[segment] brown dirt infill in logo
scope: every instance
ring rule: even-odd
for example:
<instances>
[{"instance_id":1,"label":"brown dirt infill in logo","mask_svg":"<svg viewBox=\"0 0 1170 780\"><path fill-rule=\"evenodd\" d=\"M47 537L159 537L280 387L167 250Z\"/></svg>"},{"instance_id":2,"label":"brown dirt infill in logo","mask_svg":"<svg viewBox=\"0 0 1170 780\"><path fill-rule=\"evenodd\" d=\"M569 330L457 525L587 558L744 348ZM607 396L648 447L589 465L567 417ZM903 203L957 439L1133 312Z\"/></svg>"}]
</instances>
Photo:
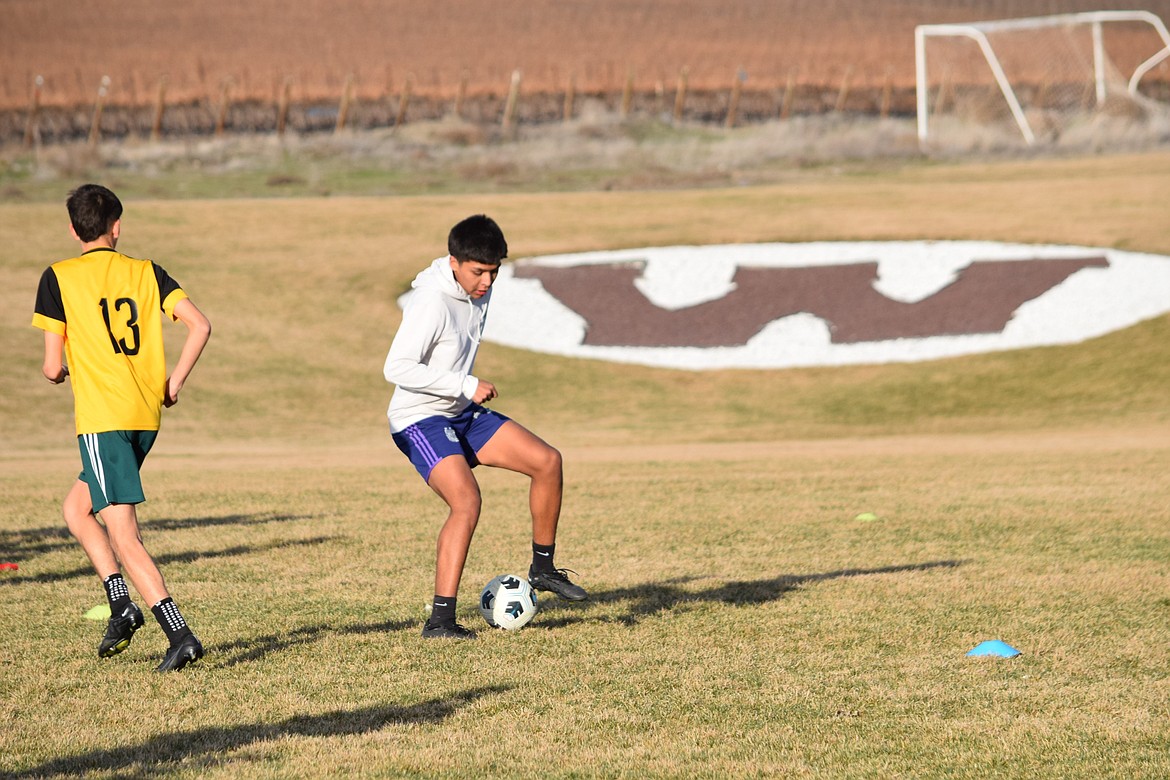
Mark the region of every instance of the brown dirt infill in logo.
<instances>
[{"instance_id":1,"label":"brown dirt infill in logo","mask_svg":"<svg viewBox=\"0 0 1170 780\"><path fill-rule=\"evenodd\" d=\"M555 267L524 265L515 267L516 277L539 279L546 291L587 321L584 344L599 346L678 347L742 346L772 320L807 312L828 322L833 343L855 343L909 338L1000 333L1021 304L1040 296L1084 268L1108 266L1107 258L1099 257L973 262L953 282L924 300L909 304L886 297L876 290L877 262L792 268L738 268L734 278L735 290L720 299L677 310L664 309L651 303L633 284L643 271L643 263Z\"/></svg>"}]
</instances>

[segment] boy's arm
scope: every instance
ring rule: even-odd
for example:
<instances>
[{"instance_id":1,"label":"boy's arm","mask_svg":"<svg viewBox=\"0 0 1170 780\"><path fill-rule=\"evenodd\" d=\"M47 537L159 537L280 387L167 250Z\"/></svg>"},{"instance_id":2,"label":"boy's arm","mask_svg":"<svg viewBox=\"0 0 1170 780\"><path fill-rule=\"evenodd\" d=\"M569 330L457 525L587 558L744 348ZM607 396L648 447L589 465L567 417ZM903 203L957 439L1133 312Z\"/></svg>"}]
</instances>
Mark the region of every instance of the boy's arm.
<instances>
[{"instance_id":1,"label":"boy's arm","mask_svg":"<svg viewBox=\"0 0 1170 780\"><path fill-rule=\"evenodd\" d=\"M61 384L68 375L68 369L63 364L63 358L64 338L59 334L46 330L44 334L45 349L42 370L45 377L54 384Z\"/></svg>"},{"instance_id":2,"label":"boy's arm","mask_svg":"<svg viewBox=\"0 0 1170 780\"><path fill-rule=\"evenodd\" d=\"M164 405L170 407L177 403L179 394L190 372L198 360L211 334L211 323L188 297L175 303L173 316L187 327L188 333L177 363L166 383Z\"/></svg>"},{"instance_id":3,"label":"boy's arm","mask_svg":"<svg viewBox=\"0 0 1170 780\"><path fill-rule=\"evenodd\" d=\"M61 384L68 374L68 369L62 364L66 330L66 317L58 280L54 268L50 265L42 274L39 282L31 325L44 331L44 356L42 371L45 377L54 384Z\"/></svg>"},{"instance_id":4,"label":"boy's arm","mask_svg":"<svg viewBox=\"0 0 1170 780\"><path fill-rule=\"evenodd\" d=\"M473 375L460 373L449 366L440 366L429 363L427 358L439 338L445 323L445 309L441 301L427 297L421 297L408 304L401 324L393 340L384 365L384 376L387 381L407 390L447 398L456 398L462 395L472 399L478 381Z\"/></svg>"}]
</instances>

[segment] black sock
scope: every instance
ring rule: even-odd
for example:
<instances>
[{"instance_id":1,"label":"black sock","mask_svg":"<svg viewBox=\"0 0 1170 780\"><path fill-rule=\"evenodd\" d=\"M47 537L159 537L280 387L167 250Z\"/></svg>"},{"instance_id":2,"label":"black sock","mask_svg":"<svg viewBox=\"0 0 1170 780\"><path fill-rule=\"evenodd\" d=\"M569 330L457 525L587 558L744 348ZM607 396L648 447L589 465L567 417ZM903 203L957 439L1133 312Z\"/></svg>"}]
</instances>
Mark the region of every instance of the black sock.
<instances>
[{"instance_id":1,"label":"black sock","mask_svg":"<svg viewBox=\"0 0 1170 780\"><path fill-rule=\"evenodd\" d=\"M539 572L550 572L555 570L554 562L555 544L549 545L541 545L533 542L532 546L533 550L532 569Z\"/></svg>"},{"instance_id":2,"label":"black sock","mask_svg":"<svg viewBox=\"0 0 1170 780\"><path fill-rule=\"evenodd\" d=\"M446 597L435 594L434 598L431 615L428 621L431 625L451 624L455 622L456 601L456 597Z\"/></svg>"},{"instance_id":3,"label":"black sock","mask_svg":"<svg viewBox=\"0 0 1170 780\"><path fill-rule=\"evenodd\" d=\"M185 637L192 633L175 603L171 597L167 597L150 608L153 614L165 633L172 646Z\"/></svg>"},{"instance_id":4,"label":"black sock","mask_svg":"<svg viewBox=\"0 0 1170 780\"><path fill-rule=\"evenodd\" d=\"M103 583L112 615L116 616L120 614L131 601L124 577L116 572L105 579Z\"/></svg>"}]
</instances>

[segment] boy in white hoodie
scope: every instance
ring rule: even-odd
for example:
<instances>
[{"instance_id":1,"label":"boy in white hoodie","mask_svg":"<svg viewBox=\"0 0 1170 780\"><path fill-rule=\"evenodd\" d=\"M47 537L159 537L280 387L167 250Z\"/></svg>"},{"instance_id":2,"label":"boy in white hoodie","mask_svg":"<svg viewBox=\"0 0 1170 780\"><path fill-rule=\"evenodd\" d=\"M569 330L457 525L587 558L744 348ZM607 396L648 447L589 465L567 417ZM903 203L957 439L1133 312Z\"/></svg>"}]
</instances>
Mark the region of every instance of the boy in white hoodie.
<instances>
[{"instance_id":1,"label":"boy in white hoodie","mask_svg":"<svg viewBox=\"0 0 1170 780\"><path fill-rule=\"evenodd\" d=\"M475 215L453 226L448 237L448 255L437 259L415 278L400 327L393 340L384 367L384 378L396 386L387 412L393 439L427 483L447 504L450 512L438 536L433 612L422 628L422 637L474 639L475 633L456 622L455 611L459 583L481 507L481 495L471 469L480 464L519 472L531 478L530 503L533 525L533 558L528 577L532 586L576 602L588 598L585 590L568 579L565 570L554 567L555 540L561 505L563 479L561 453L517 423L481 405L497 397L495 385L471 374L485 323L492 286L508 247L499 226L486 215Z\"/></svg>"}]
</instances>

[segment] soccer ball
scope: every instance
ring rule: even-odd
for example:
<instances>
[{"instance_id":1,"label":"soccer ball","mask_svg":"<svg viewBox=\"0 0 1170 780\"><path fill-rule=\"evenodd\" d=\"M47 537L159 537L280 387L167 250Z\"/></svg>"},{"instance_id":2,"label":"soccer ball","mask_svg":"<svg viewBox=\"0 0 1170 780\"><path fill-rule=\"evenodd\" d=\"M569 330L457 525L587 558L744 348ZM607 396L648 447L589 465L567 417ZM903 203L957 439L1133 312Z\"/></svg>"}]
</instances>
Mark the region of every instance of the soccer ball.
<instances>
[{"instance_id":1,"label":"soccer ball","mask_svg":"<svg viewBox=\"0 0 1170 780\"><path fill-rule=\"evenodd\" d=\"M511 630L519 629L529 623L538 611L536 594L527 581L518 575L504 574L493 578L484 588L479 599L479 609L484 619L490 626Z\"/></svg>"}]
</instances>

